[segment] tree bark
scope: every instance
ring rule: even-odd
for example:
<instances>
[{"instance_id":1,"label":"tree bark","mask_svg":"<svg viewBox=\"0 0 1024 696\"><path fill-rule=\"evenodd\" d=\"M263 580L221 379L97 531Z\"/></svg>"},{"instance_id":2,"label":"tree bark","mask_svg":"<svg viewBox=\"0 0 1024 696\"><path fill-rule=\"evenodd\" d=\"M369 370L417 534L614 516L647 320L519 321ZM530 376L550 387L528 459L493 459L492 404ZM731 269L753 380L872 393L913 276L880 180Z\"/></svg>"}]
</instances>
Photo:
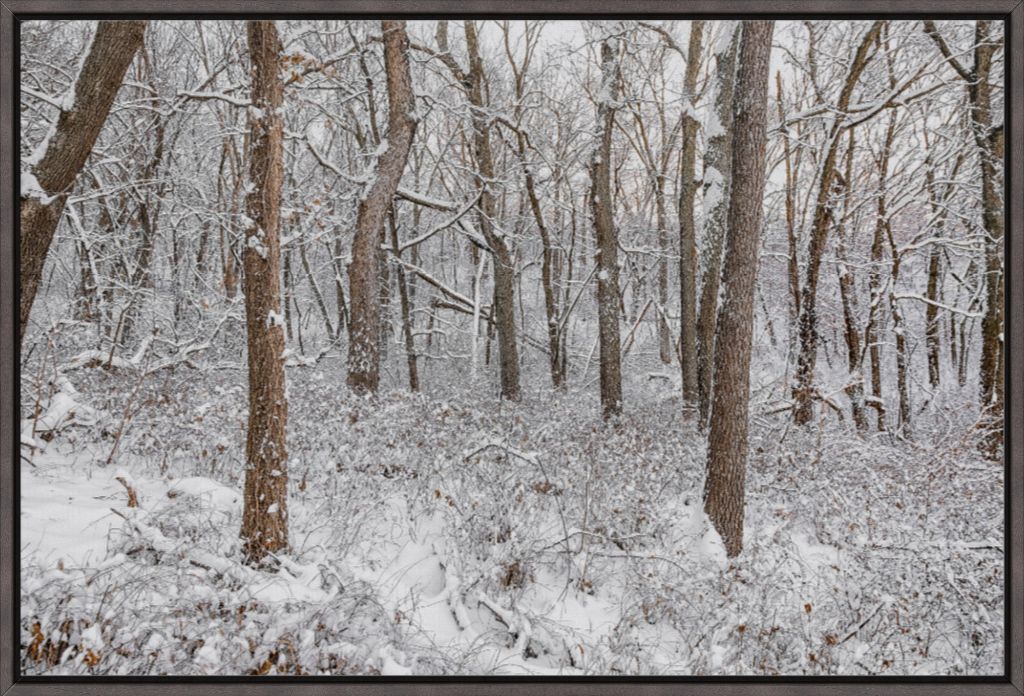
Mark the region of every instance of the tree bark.
<instances>
[{"instance_id":1,"label":"tree bark","mask_svg":"<svg viewBox=\"0 0 1024 696\"><path fill-rule=\"evenodd\" d=\"M519 362L515 323L515 272L512 255L504 236L495 229L496 203L491 187L494 177L493 157L490 140L490 128L485 110L483 62L479 52L476 30L473 21L466 20L464 27L470 66L467 77L473 135L473 149L477 166L480 190L479 217L481 231L493 255L494 288L493 293L493 314L498 341L501 397L515 401L520 399Z\"/></svg>"},{"instance_id":2,"label":"tree bark","mask_svg":"<svg viewBox=\"0 0 1024 696\"><path fill-rule=\"evenodd\" d=\"M729 200L727 243L723 272L724 294L716 329L713 382L714 390L710 423L707 471L703 507L723 541L728 555L733 558L742 551L746 469L748 442L749 370L752 347L754 297L763 214L767 117L767 94L771 45L774 21L744 21L739 52L739 65L733 109L732 185Z\"/></svg>"},{"instance_id":3,"label":"tree bark","mask_svg":"<svg viewBox=\"0 0 1024 696\"><path fill-rule=\"evenodd\" d=\"M381 320L380 293L380 245L384 229L384 221L398 187L417 126L408 55L409 42L404 21L384 21L380 22L384 45L384 58L389 100L387 146L378 161L376 176L359 202L351 264L349 268L350 284L349 300L351 311L349 323L348 385L354 391L361 393L376 391L379 382Z\"/></svg>"},{"instance_id":4,"label":"tree bark","mask_svg":"<svg viewBox=\"0 0 1024 696\"><path fill-rule=\"evenodd\" d=\"M696 329L697 339L698 397L699 421L702 427L707 423L710 412L713 369L713 351L719 295L723 246L725 241L730 193L732 159L733 109L736 73L736 61L742 24L737 23L726 51L718 56L715 81L716 89L714 108L716 128L709 129L707 149L704 159L704 188L705 214L700 303Z\"/></svg>"},{"instance_id":5,"label":"tree bark","mask_svg":"<svg viewBox=\"0 0 1024 696\"><path fill-rule=\"evenodd\" d=\"M684 110L682 129L682 147L680 167L680 190L678 210L679 219L680 289L680 364L682 376L682 398L687 410L698 400L696 247L694 209L697 186L695 179L695 164L699 123L696 118L694 101L696 92L704 25L703 21L693 21L691 25L684 82Z\"/></svg>"},{"instance_id":6,"label":"tree bark","mask_svg":"<svg viewBox=\"0 0 1024 696\"><path fill-rule=\"evenodd\" d=\"M19 341L23 340L31 309L39 287L47 254L72 186L90 154L133 57L142 45L147 21L100 21L80 72L71 88L73 97L70 107L62 108L52 133L38 161L33 164L29 172L22 173L24 195L26 177L33 177L28 194L20 197L20 280Z\"/></svg>"},{"instance_id":7,"label":"tree bark","mask_svg":"<svg viewBox=\"0 0 1024 696\"><path fill-rule=\"evenodd\" d=\"M243 517L241 531L246 561L257 566L266 563L267 556L288 549L286 428L288 405L286 397L283 357L285 342L281 312L280 261L280 206L283 175L283 85L280 75L279 55L283 50L273 21L249 21L246 27L251 62L252 96L253 111L250 115L250 190L246 199L247 216L251 221L243 254L244 288L248 349L249 406Z\"/></svg>"},{"instance_id":8,"label":"tree bark","mask_svg":"<svg viewBox=\"0 0 1024 696\"><path fill-rule=\"evenodd\" d=\"M617 233L614 224L611 184L611 146L620 77L616 47L610 38L601 43L601 83L598 100L597 120L599 129L599 139L591 164L591 202L598 258L597 298L598 302L600 392L603 416L607 418L621 413L622 403L620 332L620 307Z\"/></svg>"}]
</instances>

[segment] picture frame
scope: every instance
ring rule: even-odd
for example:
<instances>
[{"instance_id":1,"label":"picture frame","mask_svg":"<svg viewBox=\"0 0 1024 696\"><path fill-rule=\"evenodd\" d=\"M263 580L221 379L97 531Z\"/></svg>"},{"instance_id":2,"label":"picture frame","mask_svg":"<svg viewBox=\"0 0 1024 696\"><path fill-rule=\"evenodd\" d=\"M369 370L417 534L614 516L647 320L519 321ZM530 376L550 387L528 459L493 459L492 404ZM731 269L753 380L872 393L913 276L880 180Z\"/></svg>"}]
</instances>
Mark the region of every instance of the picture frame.
<instances>
[{"instance_id":1,"label":"picture frame","mask_svg":"<svg viewBox=\"0 0 1024 696\"><path fill-rule=\"evenodd\" d=\"M432 695L437 694L555 694L576 695L633 693L648 696L687 693L764 696L771 694L938 694L1024 695L1024 353L1024 29L1024 3L1017 0L860 0L781 0L771 3L748 0L519 0L515 3L499 0L345 0L336 3L323 0L181 0L172 4L151 0L0 0L0 193L0 498L0 693L12 696L52 694L100 694L145 696L193 691L198 694L341 694L359 696L378 694ZM672 677L331 677L99 677L91 678L26 676L19 673L20 635L19 606L19 344L17 326L19 262L15 190L18 171L19 22L43 18L252 18L283 19L324 16L367 20L384 16L406 19L448 18L643 18L660 19L722 18L943 19L983 17L1004 23L1006 52L1005 257L1006 303L1005 360L1005 673L997 677Z\"/></svg>"}]
</instances>

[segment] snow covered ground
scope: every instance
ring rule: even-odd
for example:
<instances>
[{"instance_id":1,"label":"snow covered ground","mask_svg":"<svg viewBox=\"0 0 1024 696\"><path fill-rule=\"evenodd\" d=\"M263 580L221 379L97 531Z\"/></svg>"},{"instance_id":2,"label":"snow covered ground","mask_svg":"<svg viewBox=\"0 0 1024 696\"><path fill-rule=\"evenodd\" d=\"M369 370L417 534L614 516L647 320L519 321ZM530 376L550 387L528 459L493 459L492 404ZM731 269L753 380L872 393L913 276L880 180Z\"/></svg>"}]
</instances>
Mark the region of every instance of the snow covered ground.
<instances>
[{"instance_id":1,"label":"snow covered ground","mask_svg":"<svg viewBox=\"0 0 1024 696\"><path fill-rule=\"evenodd\" d=\"M915 445L877 434L862 438L833 420L802 431L790 427L786 414L754 413L744 553L730 562L701 510L704 440L681 416L672 382L638 378L627 384L627 414L615 424L602 424L593 388L560 394L538 388L516 406L483 396L487 388L464 377L431 375L433 397L389 390L370 400L347 394L340 364L327 358L313 367L289 368L290 552L275 574L251 570L239 562L245 411L244 371L165 370L142 381L129 364L111 371L76 365L66 371L41 414L51 432L26 420L21 474L22 668L27 674L1001 674L1003 643L1002 469L977 455L968 411L942 408ZM128 486L136 493L139 507L128 507Z\"/></svg>"}]
</instances>

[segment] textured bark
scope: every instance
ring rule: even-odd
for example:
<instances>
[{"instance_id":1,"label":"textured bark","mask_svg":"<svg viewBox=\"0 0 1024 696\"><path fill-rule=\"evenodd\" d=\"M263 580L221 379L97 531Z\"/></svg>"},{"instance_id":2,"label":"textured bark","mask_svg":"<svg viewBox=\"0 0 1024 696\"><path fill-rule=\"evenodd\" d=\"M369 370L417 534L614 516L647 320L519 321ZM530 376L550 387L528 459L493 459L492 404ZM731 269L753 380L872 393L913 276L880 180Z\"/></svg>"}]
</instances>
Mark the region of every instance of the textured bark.
<instances>
[{"instance_id":1,"label":"textured bark","mask_svg":"<svg viewBox=\"0 0 1024 696\"><path fill-rule=\"evenodd\" d=\"M727 245L723 271L723 304L718 316L715 341L712 408L710 422L707 473L704 496L704 508L723 541L728 555L733 558L742 551L746 466L748 455L748 415L755 288L763 213L769 62L774 21L746 21L743 25L733 113L732 183L729 201Z\"/></svg>"},{"instance_id":2,"label":"textured bark","mask_svg":"<svg viewBox=\"0 0 1024 696\"><path fill-rule=\"evenodd\" d=\"M800 348L793 394L795 402L794 411L794 421L799 425L807 424L813 418L814 376L817 361L818 337L816 306L818 281L829 230L832 225L833 215L831 199L836 178L836 161L841 132L844 126L843 118L839 116L833 121L828 138L828 147L822 164L807 256L808 260L805 281L802 288L799 328ZM841 115L846 112L855 88L868 61L870 48L875 44L884 23L878 20L867 31L856 51L848 74L837 101L836 110Z\"/></svg>"},{"instance_id":3,"label":"textured bark","mask_svg":"<svg viewBox=\"0 0 1024 696\"><path fill-rule=\"evenodd\" d=\"M286 398L283 358L285 340L281 317L280 256L280 206L283 175L283 84L281 80L279 60L281 44L273 21L249 21L246 26L251 65L251 100L259 115L250 115L249 166L251 187L246 199L246 210L252 225L245 231L246 241L243 258L248 357L249 407L243 516L241 532L246 560L253 565L265 564L268 555L288 549L286 427L288 406Z\"/></svg>"},{"instance_id":4,"label":"textured bark","mask_svg":"<svg viewBox=\"0 0 1024 696\"><path fill-rule=\"evenodd\" d=\"M601 85L599 93L597 119L600 137L591 164L592 185L590 195L598 258L597 298L598 302L600 392L603 417L609 417L622 412L622 397L620 334L620 307L617 233L614 224L611 182L611 146L620 76L616 48L610 39L601 43Z\"/></svg>"},{"instance_id":5,"label":"textured bark","mask_svg":"<svg viewBox=\"0 0 1024 696\"><path fill-rule=\"evenodd\" d=\"M680 302L680 362L682 377L682 399L688 407L698 400L697 332L697 306L696 247L694 209L697 186L695 179L695 164L699 123L694 117L694 106L699 68L704 22L694 20L691 24L684 84L684 96L686 112L683 116L679 206Z\"/></svg>"},{"instance_id":6,"label":"textured bark","mask_svg":"<svg viewBox=\"0 0 1024 696\"><path fill-rule=\"evenodd\" d=\"M38 184L38 194L20 198L20 278L19 341L23 339L31 309L39 287L48 250L71 188L90 154L133 57L142 45L146 26L146 21L100 21L81 70L73 86L73 100L69 109L62 109L42 155L29 172Z\"/></svg>"},{"instance_id":7,"label":"textured bark","mask_svg":"<svg viewBox=\"0 0 1024 696\"><path fill-rule=\"evenodd\" d=\"M473 21L465 21L464 28L470 64L467 80L473 130L473 148L478 172L480 189L479 212L480 229L493 255L494 288L493 292L494 320L498 341L501 394L505 399L520 400L519 362L515 323L515 272L512 254L504 237L493 225L497 209L495 197L490 187L494 177L493 155L490 140L490 126L485 110L487 105L484 96L484 72Z\"/></svg>"},{"instance_id":8,"label":"textured bark","mask_svg":"<svg viewBox=\"0 0 1024 696\"><path fill-rule=\"evenodd\" d=\"M704 158L705 201L713 197L713 204L705 213L701 290L697 327L698 405L700 425L706 424L710 413L713 366L713 351L721 273L722 253L726 233L732 162L732 111L735 88L736 64L741 24L737 24L727 51L719 56L716 68L716 93L714 107L719 126L716 132L709 134L707 148Z\"/></svg>"},{"instance_id":9,"label":"textured bark","mask_svg":"<svg viewBox=\"0 0 1024 696\"><path fill-rule=\"evenodd\" d=\"M384 58L389 100L387 147L378 160L376 176L359 202L349 275L350 279L349 299L351 311L349 323L348 386L356 392L376 392L379 381L381 321L380 290L380 247L386 214L390 208L404 170L417 125L408 56L408 40L404 21L381 21L381 28L384 45Z\"/></svg>"}]
</instances>

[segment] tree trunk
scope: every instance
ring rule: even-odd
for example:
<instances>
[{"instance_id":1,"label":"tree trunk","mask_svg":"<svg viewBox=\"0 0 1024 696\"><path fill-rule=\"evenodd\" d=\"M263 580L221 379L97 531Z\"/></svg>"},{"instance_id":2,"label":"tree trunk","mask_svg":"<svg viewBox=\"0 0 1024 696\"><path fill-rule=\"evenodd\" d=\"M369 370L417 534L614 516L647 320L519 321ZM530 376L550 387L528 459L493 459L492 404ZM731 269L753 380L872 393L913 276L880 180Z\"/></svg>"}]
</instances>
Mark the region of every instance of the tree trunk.
<instances>
[{"instance_id":1,"label":"tree trunk","mask_svg":"<svg viewBox=\"0 0 1024 696\"><path fill-rule=\"evenodd\" d=\"M397 282L399 293L404 345L407 359L408 377L410 391L415 392L419 391L419 381L411 312L411 299L404 267L399 262L396 266ZM394 207L393 205L388 216L391 248L395 258L400 260L401 255Z\"/></svg>"},{"instance_id":2,"label":"tree trunk","mask_svg":"<svg viewBox=\"0 0 1024 696\"><path fill-rule=\"evenodd\" d=\"M52 133L39 160L33 164L30 171L22 173L22 195L20 199L20 279L19 342L23 339L31 309L39 287L48 250L71 188L88 157L102 128L127 69L136 53L142 45L147 21L100 21L80 72L72 87L73 101L68 109L62 108Z\"/></svg>"},{"instance_id":3,"label":"tree trunk","mask_svg":"<svg viewBox=\"0 0 1024 696\"><path fill-rule=\"evenodd\" d=\"M846 250L846 222L849 214L850 186L853 176L854 131L850 129L848 137L848 146L846 155L845 186L845 195L843 205L843 217L837 226L837 248L836 252L839 276L838 280L845 327L844 335L847 348L848 382L845 391L850 401L852 418L858 431L865 432L868 426L867 419L864 409L864 382L862 366L863 352L861 346L861 333L858 326L858 306L853 268L849 265Z\"/></svg>"},{"instance_id":4,"label":"tree trunk","mask_svg":"<svg viewBox=\"0 0 1024 696\"><path fill-rule=\"evenodd\" d=\"M592 179L591 202L598 258L597 298L598 302L600 389L602 412L605 418L622 413L622 399L620 337L618 246L617 233L614 225L611 183L611 145L620 76L618 66L617 49L609 38L601 43L601 84L599 95L597 119L599 129L599 143L590 166Z\"/></svg>"},{"instance_id":5,"label":"tree trunk","mask_svg":"<svg viewBox=\"0 0 1024 696\"><path fill-rule=\"evenodd\" d=\"M728 556L734 557L742 551L748 438L749 370L752 347L754 297L763 214L769 63L774 21L746 21L743 26L733 111L732 184L729 199L727 245L723 271L723 301L716 328L713 383L714 389L710 422L707 473L704 496L704 509L723 540Z\"/></svg>"},{"instance_id":6,"label":"tree trunk","mask_svg":"<svg viewBox=\"0 0 1024 696\"><path fill-rule=\"evenodd\" d=\"M788 304L787 359L794 353L797 345L797 329L800 312L800 290L795 213L796 209L794 183L796 176L790 144L790 137L785 125L781 71L777 71L776 76L778 118L782 127L783 157L785 168L785 209L787 240L787 267L789 298Z\"/></svg>"},{"instance_id":7,"label":"tree trunk","mask_svg":"<svg viewBox=\"0 0 1024 696\"><path fill-rule=\"evenodd\" d=\"M713 123L716 127L707 129L707 149L704 159L704 200L705 214L700 304L696 330L697 338L698 394L699 420L702 427L706 424L710 413L713 366L713 351L719 294L723 246L725 241L731 182L733 119L732 113L735 87L736 65L741 24L737 23L726 51L718 56L715 81L716 87Z\"/></svg>"},{"instance_id":8,"label":"tree trunk","mask_svg":"<svg viewBox=\"0 0 1024 696\"><path fill-rule=\"evenodd\" d=\"M288 406L286 395L283 356L285 344L281 313L280 260L280 207L283 172L283 86L280 76L279 58L282 47L273 21L249 21L246 27L252 70L252 102L259 116L250 115L250 175L251 189L246 198L247 215L251 221L243 254L245 304L248 348L249 406L243 517L241 530L247 563L262 565L267 556L288 549L286 427Z\"/></svg>"},{"instance_id":9,"label":"tree trunk","mask_svg":"<svg viewBox=\"0 0 1024 696\"><path fill-rule=\"evenodd\" d=\"M899 398L899 419L898 430L903 437L909 440L913 439L911 403L909 389L909 356L906 337L906 329L902 312L895 297L895 289L899 277L901 258L895 243L890 225L886 219L885 227L890 248L891 260L891 281L889 285L889 304L893 322L893 330L895 337L897 373L897 387Z\"/></svg>"},{"instance_id":10,"label":"tree trunk","mask_svg":"<svg viewBox=\"0 0 1024 696\"><path fill-rule=\"evenodd\" d=\"M842 116L847 110L855 87L868 61L870 47L875 43L884 22L876 21L866 33L857 49L836 106L839 116L833 121L828 138L828 147L822 164L809 245L806 278L802 289L799 328L800 350L798 360L796 377L793 389L795 423L802 425L809 423L813 417L814 377L817 359L818 341L818 326L816 310L817 290L820 267L824 255L828 232L833 220L832 199L836 175L837 152L844 123Z\"/></svg>"},{"instance_id":11,"label":"tree trunk","mask_svg":"<svg viewBox=\"0 0 1024 696\"><path fill-rule=\"evenodd\" d=\"M489 120L485 111L483 62L480 55L474 23L466 20L464 27L470 64L468 77L474 152L481 192L479 203L479 218L481 231L493 255L494 288L493 293L493 317L497 332L500 369L501 397L516 401L520 398L519 362L515 323L515 273L512 256L506 240L492 225L496 215L496 203L491 187L494 177L493 153L491 148Z\"/></svg>"},{"instance_id":12,"label":"tree trunk","mask_svg":"<svg viewBox=\"0 0 1024 696\"><path fill-rule=\"evenodd\" d=\"M380 292L380 244L385 218L401 179L417 125L408 56L408 40L404 21L381 21L381 28L384 45L384 57L389 99L387 147L379 159L376 176L359 203L352 252L352 262L349 269L350 283L349 299L351 310L349 325L348 384L351 389L360 393L376 391L379 381L381 321Z\"/></svg>"},{"instance_id":13,"label":"tree trunk","mask_svg":"<svg viewBox=\"0 0 1024 696\"><path fill-rule=\"evenodd\" d=\"M704 22L694 20L691 24L684 82L684 110L682 126L682 150L680 158L680 190L678 210L679 219L680 289L680 364L682 376L682 398L687 410L698 400L696 252L694 209L697 186L695 179L695 164L699 123L696 118L694 100L696 96Z\"/></svg>"}]
</instances>

